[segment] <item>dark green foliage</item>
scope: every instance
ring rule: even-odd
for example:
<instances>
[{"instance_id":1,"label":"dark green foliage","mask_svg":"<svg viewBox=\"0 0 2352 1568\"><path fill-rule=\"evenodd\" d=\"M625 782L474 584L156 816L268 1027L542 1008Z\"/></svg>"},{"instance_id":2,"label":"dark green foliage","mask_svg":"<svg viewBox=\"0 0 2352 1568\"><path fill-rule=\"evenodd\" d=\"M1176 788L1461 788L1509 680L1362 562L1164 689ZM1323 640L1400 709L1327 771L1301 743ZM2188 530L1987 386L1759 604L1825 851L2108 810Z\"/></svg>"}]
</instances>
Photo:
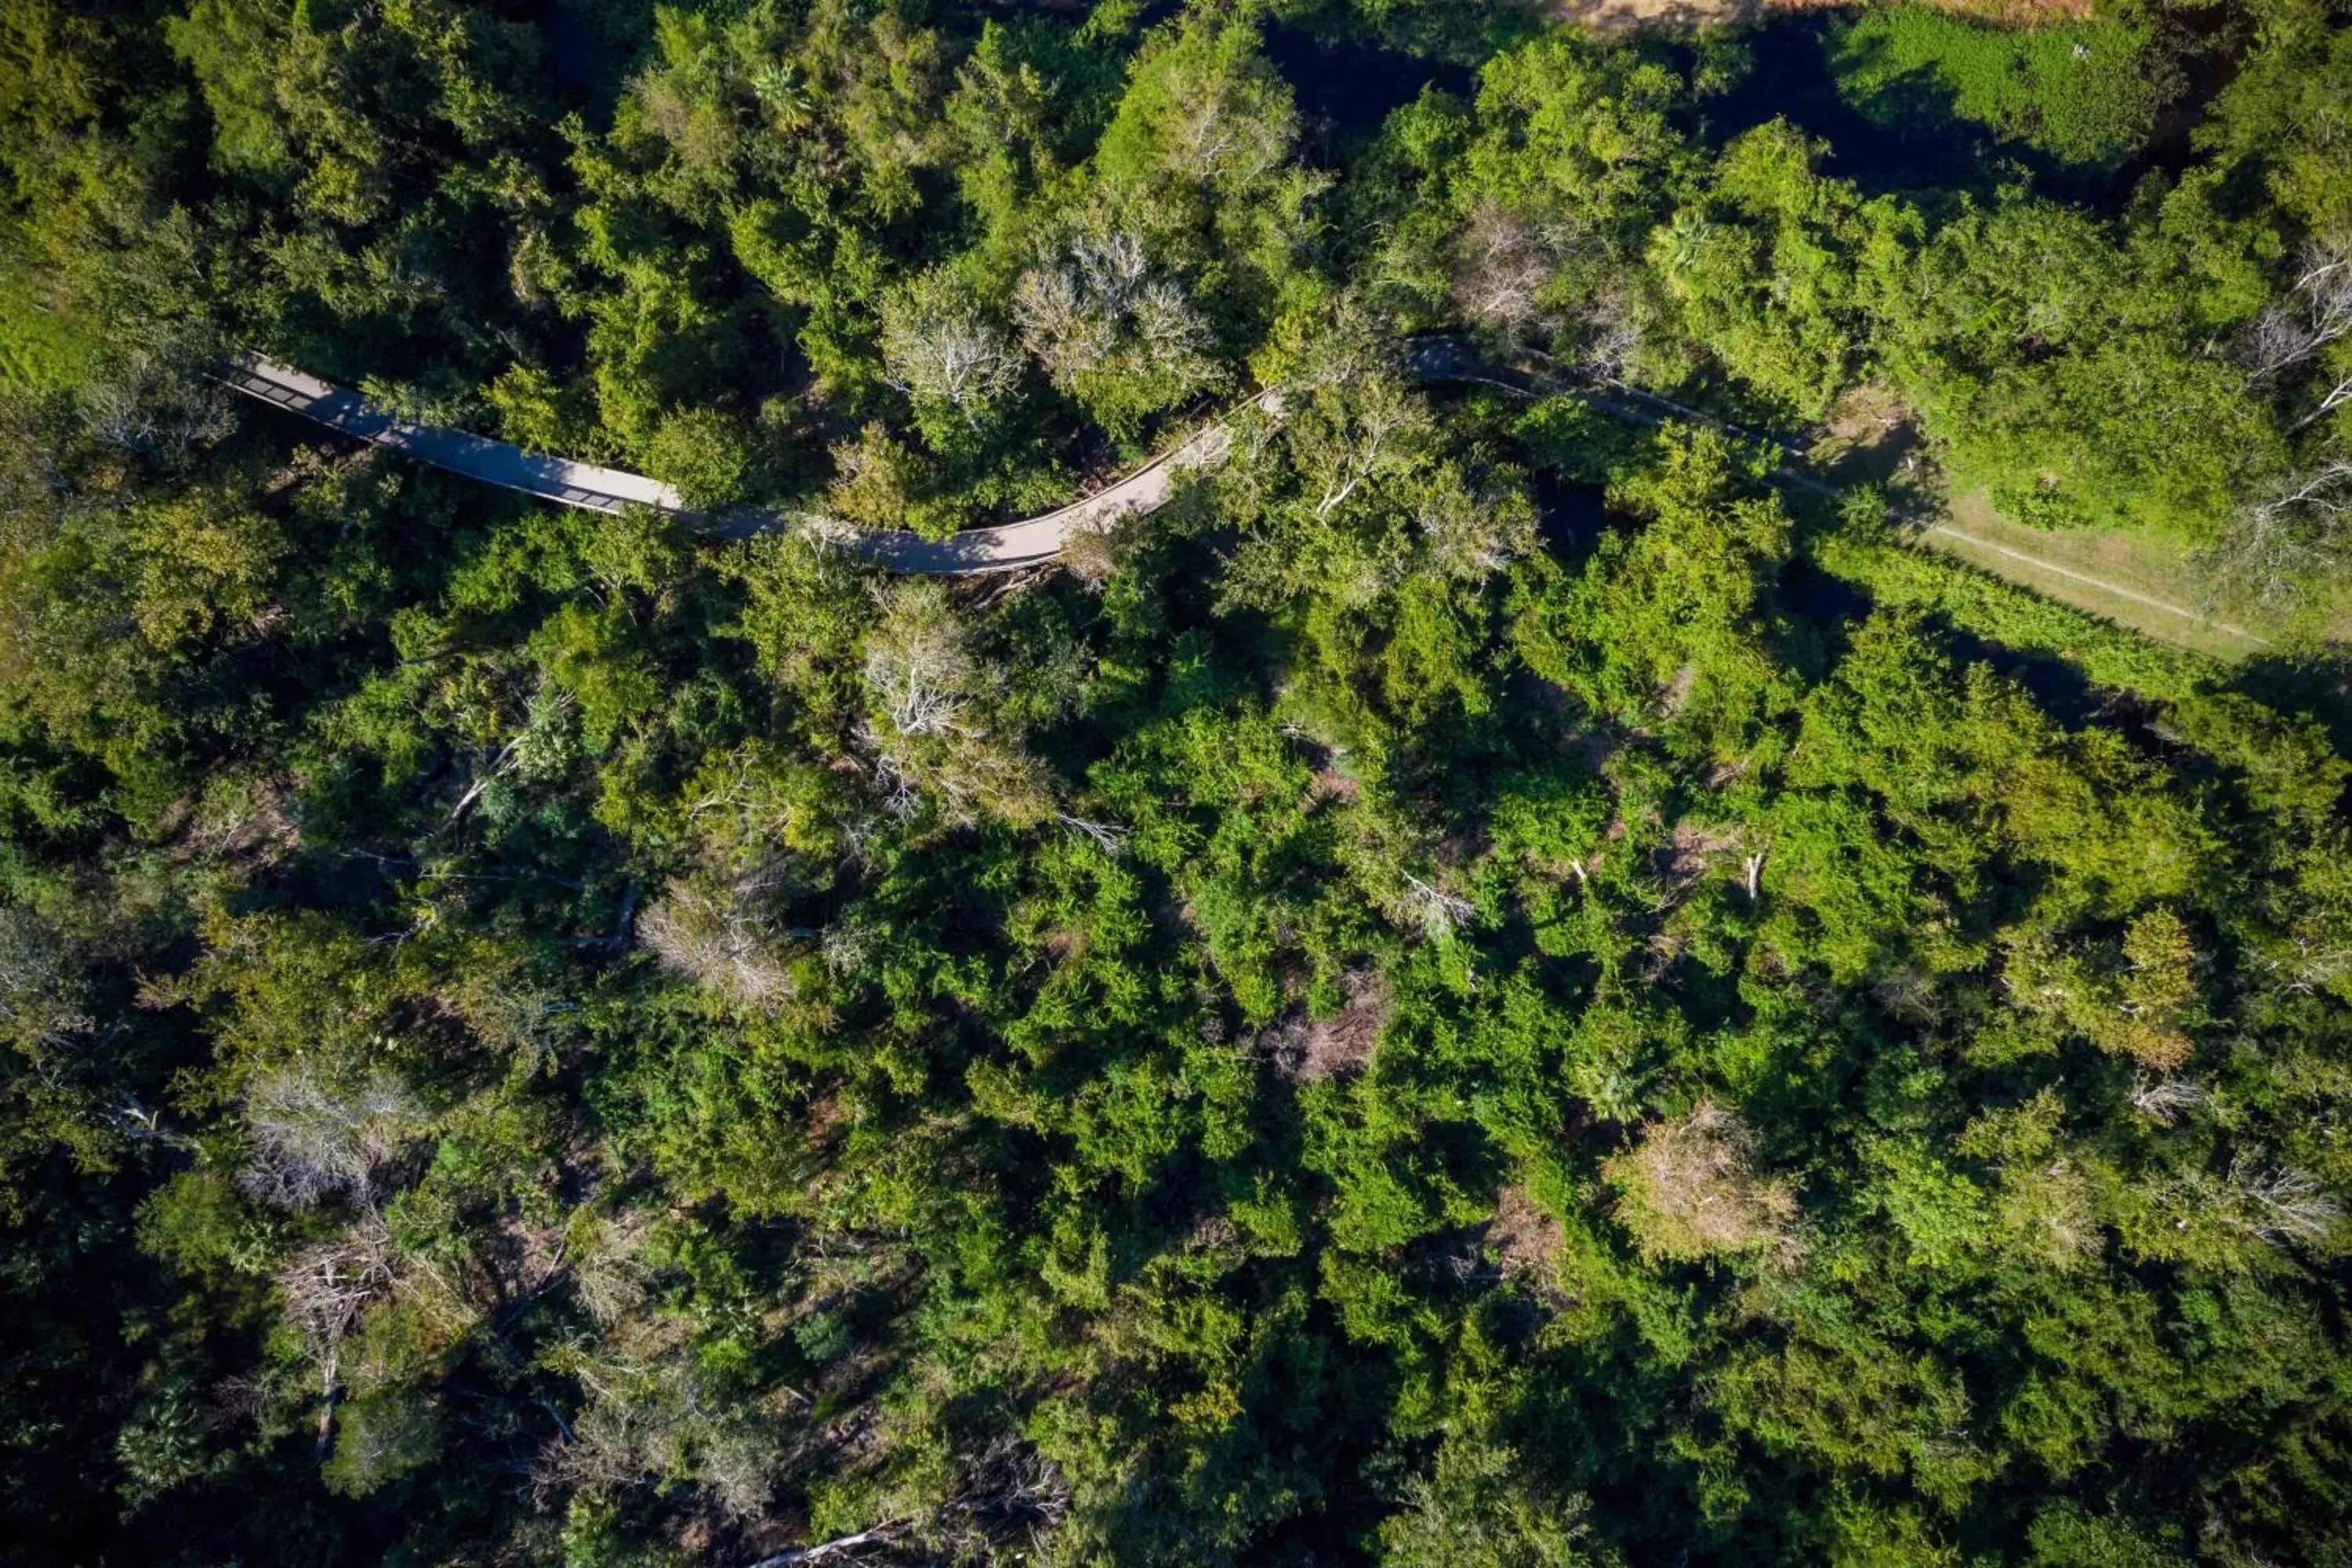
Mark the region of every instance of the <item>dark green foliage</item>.
<instances>
[{"instance_id":1,"label":"dark green foliage","mask_svg":"<svg viewBox=\"0 0 2352 1568\"><path fill-rule=\"evenodd\" d=\"M1866 196L1796 123L1708 125L1731 47L1595 42L1511 8L1281 4L998 13L856 0L702 6L0 3L0 1539L11 1562L747 1563L832 1542L825 1562L2152 1564L2332 1562L2352 1525L2345 1415L2352 870L2346 782L2325 647L2236 676L1902 547L1886 522L1924 484L1818 496L1755 437L1842 412L1865 380L1916 409L1927 463L2049 527L2128 518L2305 584L2336 573L2341 540L2278 500L2337 455L2342 342L2301 338L2347 218L2343 31L2293 5L2211 17L2233 73L2179 155L2107 211L2014 191ZM2157 14L2014 34L1906 9L1846 26L1835 58L1874 113L1933 75L1957 114L2058 159L2111 165L2140 145L2182 30ZM536 506L226 403L201 372L238 342L302 359L413 413L660 475L699 509L772 501L831 521L751 537ZM831 542L835 526L954 529L1057 503L1245 390L1285 387L1166 508L1074 542L1063 574L887 580ZM1379 132L1335 138L1262 38L1273 15L1298 49L1372 40L1477 68L1405 92ZM1500 385L1424 381L1435 330Z\"/></svg>"}]
</instances>

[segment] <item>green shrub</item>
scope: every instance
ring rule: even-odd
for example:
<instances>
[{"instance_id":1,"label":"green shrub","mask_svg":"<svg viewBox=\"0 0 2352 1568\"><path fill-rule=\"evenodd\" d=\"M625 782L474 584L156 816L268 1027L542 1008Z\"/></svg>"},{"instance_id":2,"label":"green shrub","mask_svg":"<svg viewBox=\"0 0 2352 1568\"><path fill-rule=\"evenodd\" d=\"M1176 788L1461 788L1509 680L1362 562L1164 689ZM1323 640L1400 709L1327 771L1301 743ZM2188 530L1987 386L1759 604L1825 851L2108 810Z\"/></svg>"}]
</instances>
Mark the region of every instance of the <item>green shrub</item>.
<instances>
[{"instance_id":1,"label":"green shrub","mask_svg":"<svg viewBox=\"0 0 2352 1568\"><path fill-rule=\"evenodd\" d=\"M1874 122L1897 132L1929 131L1954 118L1984 126L2004 141L2022 143L2074 166L2112 166L2125 161L2146 139L2172 83L2172 75L2150 47L2147 29L2114 20L2031 29L1996 29L1916 6L1874 11L1855 22L1832 25L1826 40L1830 68L1844 100Z\"/></svg>"}]
</instances>

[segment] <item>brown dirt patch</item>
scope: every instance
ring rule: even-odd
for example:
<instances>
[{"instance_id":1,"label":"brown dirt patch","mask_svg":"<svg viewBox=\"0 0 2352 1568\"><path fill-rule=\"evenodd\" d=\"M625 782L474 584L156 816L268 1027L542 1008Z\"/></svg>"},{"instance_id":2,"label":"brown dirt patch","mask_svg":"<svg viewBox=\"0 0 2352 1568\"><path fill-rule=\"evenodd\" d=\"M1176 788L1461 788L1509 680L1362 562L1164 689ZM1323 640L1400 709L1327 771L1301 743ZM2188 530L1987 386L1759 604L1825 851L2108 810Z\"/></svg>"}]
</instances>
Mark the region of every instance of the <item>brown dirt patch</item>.
<instances>
[{"instance_id":1,"label":"brown dirt patch","mask_svg":"<svg viewBox=\"0 0 2352 1568\"><path fill-rule=\"evenodd\" d=\"M1765 9L1758 0L1552 0L1541 7L1545 15L1599 35L1616 36L1640 32L1690 32L1708 27L1740 25L1755 20Z\"/></svg>"},{"instance_id":2,"label":"brown dirt patch","mask_svg":"<svg viewBox=\"0 0 2352 1568\"><path fill-rule=\"evenodd\" d=\"M1276 1070L1294 1081L1319 1082L1360 1070L1371 1060L1380 1035L1393 1008L1393 995L1385 979L1370 972L1355 972L1344 979L1347 1000L1338 1014L1328 1019L1314 1019L1299 1013L1283 1021L1268 1031L1262 1040Z\"/></svg>"},{"instance_id":3,"label":"brown dirt patch","mask_svg":"<svg viewBox=\"0 0 2352 1568\"><path fill-rule=\"evenodd\" d=\"M1832 405L1804 455L1807 463L1840 483L1886 483L1893 480L1919 445L1920 436L1909 408L1893 388L1875 382L1848 388Z\"/></svg>"},{"instance_id":4,"label":"brown dirt patch","mask_svg":"<svg viewBox=\"0 0 2352 1568\"><path fill-rule=\"evenodd\" d=\"M1714 859L1738 852L1741 843L1737 836L1686 818L1675 824L1666 842L1652 853L1652 871L1680 889L1703 875Z\"/></svg>"},{"instance_id":5,"label":"brown dirt patch","mask_svg":"<svg viewBox=\"0 0 2352 1568\"><path fill-rule=\"evenodd\" d=\"M277 864L300 847L300 831L292 816L292 787L289 780L219 780L198 800L175 804L158 826L158 836L172 841L167 853L175 865L203 860L226 861L249 873Z\"/></svg>"},{"instance_id":6,"label":"brown dirt patch","mask_svg":"<svg viewBox=\"0 0 2352 1568\"><path fill-rule=\"evenodd\" d=\"M1549 1292L1558 1291L1558 1261L1564 1244L1560 1223L1537 1205L1523 1184L1514 1184L1500 1191L1496 1213L1487 1225L1485 1242L1496 1256L1506 1277Z\"/></svg>"},{"instance_id":7,"label":"brown dirt patch","mask_svg":"<svg viewBox=\"0 0 2352 1568\"><path fill-rule=\"evenodd\" d=\"M1656 700L1663 718L1671 720L1682 710L1695 688L1697 677L1695 666L1685 665L1657 690Z\"/></svg>"},{"instance_id":8,"label":"brown dirt patch","mask_svg":"<svg viewBox=\"0 0 2352 1568\"><path fill-rule=\"evenodd\" d=\"M812 1144L821 1150L829 1149L852 1122L853 1116L836 1090L828 1089L814 1098L805 1110L805 1123L807 1137Z\"/></svg>"},{"instance_id":9,"label":"brown dirt patch","mask_svg":"<svg viewBox=\"0 0 2352 1568\"><path fill-rule=\"evenodd\" d=\"M1739 758L1727 762L1719 761L1711 765L1705 780L1706 787L1712 791L1719 791L1745 776L1750 769L1750 759Z\"/></svg>"},{"instance_id":10,"label":"brown dirt patch","mask_svg":"<svg viewBox=\"0 0 2352 1568\"><path fill-rule=\"evenodd\" d=\"M1360 795L1360 785L1355 778L1327 766L1314 773L1307 793L1309 803L1316 803L1328 800L1344 805L1355 803Z\"/></svg>"}]
</instances>

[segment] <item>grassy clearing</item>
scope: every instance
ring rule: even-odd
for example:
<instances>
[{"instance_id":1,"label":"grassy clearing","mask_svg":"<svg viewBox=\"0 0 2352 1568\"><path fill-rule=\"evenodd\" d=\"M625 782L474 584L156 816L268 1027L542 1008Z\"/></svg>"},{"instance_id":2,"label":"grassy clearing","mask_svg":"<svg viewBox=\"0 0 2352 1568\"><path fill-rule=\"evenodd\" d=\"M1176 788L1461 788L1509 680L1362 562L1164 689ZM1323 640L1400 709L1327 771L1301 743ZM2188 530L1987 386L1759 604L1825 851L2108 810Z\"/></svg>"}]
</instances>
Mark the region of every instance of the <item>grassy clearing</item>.
<instances>
[{"instance_id":1,"label":"grassy clearing","mask_svg":"<svg viewBox=\"0 0 2352 1568\"><path fill-rule=\"evenodd\" d=\"M74 384L92 345L57 313L46 308L37 292L14 269L0 266L0 390L43 391Z\"/></svg>"},{"instance_id":2,"label":"grassy clearing","mask_svg":"<svg viewBox=\"0 0 2352 1568\"><path fill-rule=\"evenodd\" d=\"M1963 562L1957 552L1903 545L1889 536L1848 532L1824 535L1812 542L1810 551L1819 567L1865 590L1881 608L1910 607L1935 613L1974 634L2021 652L2047 654L2073 665L2095 685L2174 702L2195 692L2225 662L2172 642L2158 640L2097 613L2067 604Z\"/></svg>"},{"instance_id":3,"label":"grassy clearing","mask_svg":"<svg viewBox=\"0 0 2352 1568\"><path fill-rule=\"evenodd\" d=\"M1980 491L1956 497L1941 527L1922 534L1922 542L1990 573L2162 641L2226 660L2259 653L2280 640L2280 628L2208 611L2202 580L2181 544L2147 536L2101 531L2053 531L2026 528L1999 516Z\"/></svg>"},{"instance_id":4,"label":"grassy clearing","mask_svg":"<svg viewBox=\"0 0 2352 1568\"><path fill-rule=\"evenodd\" d=\"M2029 28L1989 26L1922 5L1906 5L1872 11L1857 20L1833 26L1827 38L1830 66L1843 96L1861 112L1892 132L1915 134L1958 120L1982 126L2005 141L2029 146L2071 165L2111 166L2129 156L2147 136L2168 91L2167 73L2151 68L2146 29L2111 19Z\"/></svg>"}]
</instances>

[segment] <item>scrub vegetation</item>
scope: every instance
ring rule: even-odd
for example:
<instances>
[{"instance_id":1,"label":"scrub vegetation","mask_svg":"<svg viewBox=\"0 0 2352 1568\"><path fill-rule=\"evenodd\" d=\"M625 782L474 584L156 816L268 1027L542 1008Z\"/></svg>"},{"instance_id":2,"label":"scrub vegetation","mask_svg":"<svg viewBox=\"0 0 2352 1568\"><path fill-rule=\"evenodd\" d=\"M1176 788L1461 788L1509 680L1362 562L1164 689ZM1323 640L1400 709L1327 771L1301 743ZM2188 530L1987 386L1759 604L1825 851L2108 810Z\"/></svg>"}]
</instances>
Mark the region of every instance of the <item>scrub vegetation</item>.
<instances>
[{"instance_id":1,"label":"scrub vegetation","mask_svg":"<svg viewBox=\"0 0 2352 1568\"><path fill-rule=\"evenodd\" d=\"M2352 563L2352 30L2300 0L2136 5L2038 34L1899 11L1832 27L1814 64L1912 137L1993 143L1964 184L1892 177L1852 118L1748 114L1754 34L1597 40L1528 9L1334 0L971 8L906 1L0 0L0 1555L27 1563L2109 1564L2334 1563L2351 1536L2352 851L2344 664L2316 633ZM205 379L237 347L257 348L425 419L663 477L704 508L774 501L830 521L730 539L664 515L570 512L341 444ZM1907 544L1943 495L1981 489L2033 527L2158 530L2266 647L2231 667L2149 642ZM1273 386L1169 505L1079 540L1065 568L966 581L886 577L838 545L845 528L961 529L1054 507ZM1781 467L1864 387L1914 446L1826 479Z\"/></svg>"},{"instance_id":2,"label":"scrub vegetation","mask_svg":"<svg viewBox=\"0 0 2352 1568\"><path fill-rule=\"evenodd\" d=\"M1991 29L1926 6L1903 5L1870 11L1853 21L1833 25L1830 37L1831 68L1843 94L1874 123L1895 135L1952 135L1958 120L1983 127L2000 140L2024 145L2068 164L2109 165L2127 158L2143 145L2167 97L2184 85L2143 24L2110 20L2024 28Z\"/></svg>"}]
</instances>

